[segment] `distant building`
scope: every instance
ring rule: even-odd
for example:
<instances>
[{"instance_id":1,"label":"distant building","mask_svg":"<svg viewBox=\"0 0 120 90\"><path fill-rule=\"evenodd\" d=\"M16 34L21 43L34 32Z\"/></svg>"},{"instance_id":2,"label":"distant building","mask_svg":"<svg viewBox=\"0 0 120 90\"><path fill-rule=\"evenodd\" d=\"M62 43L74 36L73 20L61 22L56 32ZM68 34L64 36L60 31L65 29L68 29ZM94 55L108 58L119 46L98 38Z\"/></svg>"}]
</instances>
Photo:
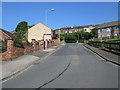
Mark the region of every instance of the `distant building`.
<instances>
[{"instance_id":1,"label":"distant building","mask_svg":"<svg viewBox=\"0 0 120 90\"><path fill-rule=\"evenodd\" d=\"M98 26L96 25L87 25L83 26L76 26L66 27L54 30L54 37L58 37L59 32L60 33L62 37L62 34L68 34L77 32L83 30L86 32L91 32L92 29Z\"/></svg>"},{"instance_id":2,"label":"distant building","mask_svg":"<svg viewBox=\"0 0 120 90\"><path fill-rule=\"evenodd\" d=\"M27 32L28 36L28 42L31 42L34 38L36 41L41 40L52 39L52 34L51 29L44 25L40 23L39 23L34 26L28 29L28 34Z\"/></svg>"},{"instance_id":3,"label":"distant building","mask_svg":"<svg viewBox=\"0 0 120 90\"><path fill-rule=\"evenodd\" d=\"M99 24L98 29L98 38L102 38L106 37L113 38L119 38L120 36L120 21L115 21L107 23Z\"/></svg>"}]
</instances>

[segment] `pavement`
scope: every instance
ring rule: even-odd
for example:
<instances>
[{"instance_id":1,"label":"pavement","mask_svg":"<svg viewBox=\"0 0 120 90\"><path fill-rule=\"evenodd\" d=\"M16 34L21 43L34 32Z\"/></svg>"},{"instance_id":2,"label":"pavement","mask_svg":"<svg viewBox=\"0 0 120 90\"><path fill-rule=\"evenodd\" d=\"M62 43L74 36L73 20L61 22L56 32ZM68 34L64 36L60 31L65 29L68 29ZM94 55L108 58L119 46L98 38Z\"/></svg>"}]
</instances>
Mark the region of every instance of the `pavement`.
<instances>
[{"instance_id":1,"label":"pavement","mask_svg":"<svg viewBox=\"0 0 120 90\"><path fill-rule=\"evenodd\" d=\"M84 46L92 51L101 57L105 59L105 60L118 65L120 66L120 60L119 62L120 58L120 55L114 54L110 52L103 50L102 50L99 48L94 47L87 44L83 44Z\"/></svg>"},{"instance_id":2,"label":"pavement","mask_svg":"<svg viewBox=\"0 0 120 90\"><path fill-rule=\"evenodd\" d=\"M1 82L3 79L3 81L9 79L11 77L20 73L29 67L33 64L37 64L37 61L41 60L43 58L48 55L49 55L55 51L56 50L60 48L63 44L56 46L54 46L45 50L40 50L30 53L26 55L24 55L12 60L4 61L1 62L0 67L2 67L2 73L0 73L1 79L0 77Z\"/></svg>"},{"instance_id":3,"label":"pavement","mask_svg":"<svg viewBox=\"0 0 120 90\"><path fill-rule=\"evenodd\" d=\"M118 88L118 65L113 64L105 61L105 60L94 53L87 48L82 45L84 44L72 43L68 43L56 51L42 60L38 60L36 64L34 64L29 68L22 73L17 76L6 81L2 83L3 88L32 88L38 90L42 88ZM111 90L113 89L109 89L107 90ZM105 89L100 89L103 90Z\"/></svg>"}]
</instances>

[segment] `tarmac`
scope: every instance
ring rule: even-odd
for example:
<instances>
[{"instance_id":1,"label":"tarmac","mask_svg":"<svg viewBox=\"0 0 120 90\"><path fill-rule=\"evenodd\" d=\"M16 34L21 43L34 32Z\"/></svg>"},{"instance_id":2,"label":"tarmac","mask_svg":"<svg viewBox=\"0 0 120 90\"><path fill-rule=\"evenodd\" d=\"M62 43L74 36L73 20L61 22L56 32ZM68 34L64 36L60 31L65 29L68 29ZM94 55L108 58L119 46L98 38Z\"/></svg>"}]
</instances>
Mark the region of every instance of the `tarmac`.
<instances>
[{"instance_id":1,"label":"tarmac","mask_svg":"<svg viewBox=\"0 0 120 90\"><path fill-rule=\"evenodd\" d=\"M15 59L10 60L6 61L1 61L0 64L0 69L2 73L0 73L0 83L2 80L2 82L12 77L13 76L22 72L26 69L28 68L33 64L37 64L37 61L40 61L41 59L46 57L53 53L57 50L61 48L63 45L66 45L64 44L59 44L61 45L51 47L45 50L41 50L35 51L26 55L21 56Z\"/></svg>"},{"instance_id":2,"label":"tarmac","mask_svg":"<svg viewBox=\"0 0 120 90\"><path fill-rule=\"evenodd\" d=\"M3 73L0 73L0 81L3 81L23 71L29 67L33 64L37 64L37 60L38 61L43 58L48 56L53 53L57 50L61 48L61 47L65 45L66 44L59 44L61 45L51 47L51 48L46 49L48 50L39 50L26 55L21 56L15 59L6 61L1 61L0 64L0 71ZM86 44L83 44L84 46L100 56L101 57L105 59L105 60L115 64L120 65L120 64L119 60L120 56L106 51L102 50L98 48L96 48Z\"/></svg>"},{"instance_id":3,"label":"tarmac","mask_svg":"<svg viewBox=\"0 0 120 90\"><path fill-rule=\"evenodd\" d=\"M83 44L84 46L92 51L98 55L102 58L106 60L107 61L111 62L112 63L120 66L120 60L119 62L120 56L120 55L114 54L108 51L103 50L99 48L94 47L87 44Z\"/></svg>"}]
</instances>

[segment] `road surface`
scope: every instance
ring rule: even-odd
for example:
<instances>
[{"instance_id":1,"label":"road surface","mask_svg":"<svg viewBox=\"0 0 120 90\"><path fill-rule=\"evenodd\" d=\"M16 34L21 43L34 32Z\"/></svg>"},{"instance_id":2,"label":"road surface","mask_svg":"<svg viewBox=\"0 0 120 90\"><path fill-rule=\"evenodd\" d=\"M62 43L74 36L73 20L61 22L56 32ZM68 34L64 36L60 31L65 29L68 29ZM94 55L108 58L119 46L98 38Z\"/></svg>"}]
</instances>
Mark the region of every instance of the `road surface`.
<instances>
[{"instance_id":1,"label":"road surface","mask_svg":"<svg viewBox=\"0 0 120 90\"><path fill-rule=\"evenodd\" d=\"M118 88L118 66L105 61L101 58L86 48L81 44L73 43L69 43L71 44L66 44L65 46L58 50L54 53L43 60L38 62L28 69L21 74L3 83L3 88L39 88L37 87L44 88Z\"/></svg>"}]
</instances>

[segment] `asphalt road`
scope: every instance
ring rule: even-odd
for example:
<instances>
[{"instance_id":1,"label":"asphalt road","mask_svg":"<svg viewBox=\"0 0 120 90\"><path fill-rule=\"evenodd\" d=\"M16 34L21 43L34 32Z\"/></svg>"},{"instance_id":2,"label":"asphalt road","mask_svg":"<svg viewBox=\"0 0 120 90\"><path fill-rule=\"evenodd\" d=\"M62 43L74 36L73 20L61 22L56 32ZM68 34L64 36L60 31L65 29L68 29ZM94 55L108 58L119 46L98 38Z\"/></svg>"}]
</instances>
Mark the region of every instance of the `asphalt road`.
<instances>
[{"instance_id":1,"label":"asphalt road","mask_svg":"<svg viewBox=\"0 0 120 90\"><path fill-rule=\"evenodd\" d=\"M28 69L21 74L14 78L3 83L3 88L39 88L37 87L46 88L118 88L118 66L110 63L108 62L106 62L95 54L90 51L81 44L66 44L66 45L54 53L43 60L39 62L38 62Z\"/></svg>"}]
</instances>

